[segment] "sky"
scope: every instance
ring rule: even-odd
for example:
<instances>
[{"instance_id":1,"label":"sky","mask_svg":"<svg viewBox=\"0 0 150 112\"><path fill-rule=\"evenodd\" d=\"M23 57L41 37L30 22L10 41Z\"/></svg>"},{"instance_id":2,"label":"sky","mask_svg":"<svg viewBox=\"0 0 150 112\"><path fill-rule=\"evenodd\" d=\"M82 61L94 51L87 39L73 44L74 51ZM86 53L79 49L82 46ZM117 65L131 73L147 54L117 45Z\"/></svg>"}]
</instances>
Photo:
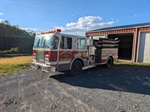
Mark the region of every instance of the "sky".
<instances>
[{"instance_id":1,"label":"sky","mask_svg":"<svg viewBox=\"0 0 150 112\"><path fill-rule=\"evenodd\" d=\"M47 31L53 29L60 28L64 34L65 33L77 35L84 35L86 31L107 27L134 24L149 22L150 22L150 0L0 0L0 22L7 20L8 20L11 25L18 25L19 27L28 31L32 31L36 32Z\"/></svg>"}]
</instances>

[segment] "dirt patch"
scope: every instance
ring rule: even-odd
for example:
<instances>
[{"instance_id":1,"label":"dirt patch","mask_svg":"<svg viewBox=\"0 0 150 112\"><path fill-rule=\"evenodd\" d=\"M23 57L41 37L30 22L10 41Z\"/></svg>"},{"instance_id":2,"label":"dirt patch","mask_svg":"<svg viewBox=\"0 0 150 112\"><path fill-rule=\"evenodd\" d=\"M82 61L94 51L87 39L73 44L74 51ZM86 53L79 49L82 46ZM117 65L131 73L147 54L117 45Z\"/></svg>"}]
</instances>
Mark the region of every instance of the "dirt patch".
<instances>
[{"instance_id":1,"label":"dirt patch","mask_svg":"<svg viewBox=\"0 0 150 112\"><path fill-rule=\"evenodd\" d=\"M143 111L148 112L150 109L149 104L150 106L150 67L130 66L116 65L111 68L106 68L100 67L96 68L96 67L84 70L80 75L76 76L69 76L65 74L61 73L57 73L52 75L44 72L38 71L32 69L28 71L20 73L17 73L0 77L0 110L3 112L27 112L31 111L36 112L62 112L60 111L69 112L105 112L109 111L114 112L124 112L129 111L134 112L139 112Z\"/></svg>"}]
</instances>

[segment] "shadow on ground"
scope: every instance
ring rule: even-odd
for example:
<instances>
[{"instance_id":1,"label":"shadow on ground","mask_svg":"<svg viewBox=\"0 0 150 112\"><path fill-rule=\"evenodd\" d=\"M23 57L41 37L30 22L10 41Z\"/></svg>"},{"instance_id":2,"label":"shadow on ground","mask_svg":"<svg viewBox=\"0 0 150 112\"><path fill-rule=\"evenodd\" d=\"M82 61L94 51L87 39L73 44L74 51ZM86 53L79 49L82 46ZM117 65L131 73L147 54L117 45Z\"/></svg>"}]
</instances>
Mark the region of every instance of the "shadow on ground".
<instances>
[{"instance_id":1,"label":"shadow on ground","mask_svg":"<svg viewBox=\"0 0 150 112\"><path fill-rule=\"evenodd\" d=\"M141 94L145 94L150 95L150 67L136 66L118 65L114 65L114 66L110 68L98 67L94 67L87 69L83 70L83 72L77 76L69 76L66 74L59 74L51 76L50 77L59 81L60 82L65 83L70 85L79 87L88 88L111 90L120 91L137 93Z\"/></svg>"}]
</instances>

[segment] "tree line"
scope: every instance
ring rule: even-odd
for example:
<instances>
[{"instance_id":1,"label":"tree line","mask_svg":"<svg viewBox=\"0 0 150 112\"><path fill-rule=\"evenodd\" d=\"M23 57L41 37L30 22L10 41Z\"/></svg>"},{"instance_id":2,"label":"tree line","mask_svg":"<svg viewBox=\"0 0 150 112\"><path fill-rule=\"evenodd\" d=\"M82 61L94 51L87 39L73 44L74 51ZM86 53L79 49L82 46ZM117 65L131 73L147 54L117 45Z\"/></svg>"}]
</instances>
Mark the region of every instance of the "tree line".
<instances>
[{"instance_id":1,"label":"tree line","mask_svg":"<svg viewBox=\"0 0 150 112\"><path fill-rule=\"evenodd\" d=\"M20 26L10 25L10 24L7 20L6 21L2 21L0 24L0 51L2 51L9 50L13 48L17 48L18 49L18 53L30 53L32 52L32 48L34 40L36 33L32 32L28 32L20 28L18 27Z\"/></svg>"}]
</instances>

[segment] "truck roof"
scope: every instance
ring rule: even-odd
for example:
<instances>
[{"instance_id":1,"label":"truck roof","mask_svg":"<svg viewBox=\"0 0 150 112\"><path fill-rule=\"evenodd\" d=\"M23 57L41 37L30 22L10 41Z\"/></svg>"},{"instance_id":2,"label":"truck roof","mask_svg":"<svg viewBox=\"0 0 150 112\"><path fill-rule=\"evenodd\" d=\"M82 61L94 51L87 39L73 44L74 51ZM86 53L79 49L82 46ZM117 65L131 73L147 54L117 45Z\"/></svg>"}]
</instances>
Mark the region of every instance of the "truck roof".
<instances>
[{"instance_id":1,"label":"truck roof","mask_svg":"<svg viewBox=\"0 0 150 112\"><path fill-rule=\"evenodd\" d=\"M54 33L42 34L37 35L39 36L40 35L44 36L45 35L53 35L51 34L56 35L54 34L59 35L70 37L77 38L77 37L82 38L87 38L85 36L81 36L75 35L67 34L56 32Z\"/></svg>"}]
</instances>

